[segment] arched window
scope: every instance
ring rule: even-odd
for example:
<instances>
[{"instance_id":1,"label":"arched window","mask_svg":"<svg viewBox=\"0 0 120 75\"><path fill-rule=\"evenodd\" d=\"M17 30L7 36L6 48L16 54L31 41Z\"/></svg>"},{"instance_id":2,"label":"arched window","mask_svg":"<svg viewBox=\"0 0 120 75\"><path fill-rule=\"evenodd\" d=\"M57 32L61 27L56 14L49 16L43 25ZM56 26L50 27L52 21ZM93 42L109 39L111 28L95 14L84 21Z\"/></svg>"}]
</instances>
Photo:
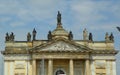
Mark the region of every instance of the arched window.
<instances>
[{"instance_id":1,"label":"arched window","mask_svg":"<svg viewBox=\"0 0 120 75\"><path fill-rule=\"evenodd\" d=\"M65 74L66 73L62 70L57 70L57 71L55 75Z\"/></svg>"}]
</instances>

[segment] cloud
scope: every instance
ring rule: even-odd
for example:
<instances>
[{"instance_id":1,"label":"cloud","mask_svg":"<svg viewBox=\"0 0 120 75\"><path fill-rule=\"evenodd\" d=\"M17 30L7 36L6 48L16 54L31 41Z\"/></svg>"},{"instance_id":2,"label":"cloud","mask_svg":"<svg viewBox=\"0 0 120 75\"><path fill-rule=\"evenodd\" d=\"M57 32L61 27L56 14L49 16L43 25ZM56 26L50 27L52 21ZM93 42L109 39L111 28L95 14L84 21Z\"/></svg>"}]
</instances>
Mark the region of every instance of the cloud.
<instances>
[{"instance_id":1,"label":"cloud","mask_svg":"<svg viewBox=\"0 0 120 75\"><path fill-rule=\"evenodd\" d=\"M28 25L28 23L33 21L35 22L52 19L55 15L56 18L56 15L52 13L56 13L59 9L58 10L59 6L63 6L61 4L62 2L64 6L64 1L46 0L48 1L44 0L31 0L27 1L23 0L7 0L9 1L3 0L5 1L0 0L0 11L1 9L0 14L0 16L5 15L10 16L11 20L12 18L12 24L11 22L6 25L15 26L23 26L24 24ZM16 22L16 19L18 21ZM18 23L19 24L15 24L17 23ZM21 22L23 23L20 23Z\"/></svg>"},{"instance_id":2,"label":"cloud","mask_svg":"<svg viewBox=\"0 0 120 75\"><path fill-rule=\"evenodd\" d=\"M84 1L82 2L76 2L71 5L71 7L74 12L75 13L77 14L74 15L76 18L77 19L84 23L88 23L97 22L102 20L106 20L110 19L110 16L114 16L116 13L117 10L120 14L119 6L120 8L119 4L114 5L111 1L99 1L101 2L97 1Z\"/></svg>"},{"instance_id":3,"label":"cloud","mask_svg":"<svg viewBox=\"0 0 120 75\"><path fill-rule=\"evenodd\" d=\"M6 22L11 20L11 18L9 17L0 17L0 22Z\"/></svg>"},{"instance_id":4,"label":"cloud","mask_svg":"<svg viewBox=\"0 0 120 75\"><path fill-rule=\"evenodd\" d=\"M120 13L119 6L119 2L117 3L110 1L63 1L47 0L31 0L27 1L23 0L17 1L19 0L12 0L4 1L0 0L0 6L1 12L0 10L0 15L11 15L12 19L13 22L7 25L14 26L15 23L17 27L18 26L22 26L26 24L26 25L30 22L32 21L37 22L48 20L52 19L56 17L56 13L59 9L65 13L71 13L71 12L68 11L72 11L72 14L73 17L70 19L74 18L74 21L76 21L76 24L74 25L82 24L80 25L90 24L94 24L99 22L106 21L110 19L110 16L113 16L115 18L120 18L119 13ZM16 20L17 19L18 20L17 22L15 20L14 22L14 15ZM48 22L52 24L54 23ZM20 24L20 22L21 22L23 23ZM16 24L17 23L18 23L18 25ZM69 10L68 8L69 6ZM68 14L67 16L69 16ZM7 23L7 20L6 21Z\"/></svg>"},{"instance_id":5,"label":"cloud","mask_svg":"<svg viewBox=\"0 0 120 75\"><path fill-rule=\"evenodd\" d=\"M17 22L10 23L10 26L14 27L19 26L24 26L26 24L24 22L16 21Z\"/></svg>"}]
</instances>

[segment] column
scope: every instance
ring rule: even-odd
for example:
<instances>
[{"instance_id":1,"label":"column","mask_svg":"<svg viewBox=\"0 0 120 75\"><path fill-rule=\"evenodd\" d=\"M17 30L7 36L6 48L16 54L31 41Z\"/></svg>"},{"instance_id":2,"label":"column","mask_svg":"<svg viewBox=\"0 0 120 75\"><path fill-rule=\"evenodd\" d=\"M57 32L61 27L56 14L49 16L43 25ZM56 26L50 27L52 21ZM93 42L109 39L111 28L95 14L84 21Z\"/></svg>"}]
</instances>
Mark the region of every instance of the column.
<instances>
[{"instance_id":1,"label":"column","mask_svg":"<svg viewBox=\"0 0 120 75\"><path fill-rule=\"evenodd\" d=\"M8 75L8 63L5 59L4 64L4 75Z\"/></svg>"},{"instance_id":2,"label":"column","mask_svg":"<svg viewBox=\"0 0 120 75\"><path fill-rule=\"evenodd\" d=\"M14 61L10 61L9 64L10 62L10 69L9 67L10 73L10 75L14 75Z\"/></svg>"},{"instance_id":3,"label":"column","mask_svg":"<svg viewBox=\"0 0 120 75\"><path fill-rule=\"evenodd\" d=\"M48 61L48 75L53 75L53 61L54 60L50 59Z\"/></svg>"},{"instance_id":4,"label":"column","mask_svg":"<svg viewBox=\"0 0 120 75\"><path fill-rule=\"evenodd\" d=\"M91 70L91 75L95 75L95 61L93 59L91 62L91 69L90 72Z\"/></svg>"},{"instance_id":5,"label":"column","mask_svg":"<svg viewBox=\"0 0 120 75\"><path fill-rule=\"evenodd\" d=\"M113 68L113 74L111 75L116 75L116 62L114 60L112 63L112 68L113 66L112 70Z\"/></svg>"},{"instance_id":6,"label":"column","mask_svg":"<svg viewBox=\"0 0 120 75\"><path fill-rule=\"evenodd\" d=\"M106 63L106 75L111 75L111 72L110 74L111 71L110 72L111 69L110 65L110 61L107 60Z\"/></svg>"},{"instance_id":7,"label":"column","mask_svg":"<svg viewBox=\"0 0 120 75\"><path fill-rule=\"evenodd\" d=\"M73 60L71 58L69 61L69 72L70 74L68 75L74 75L74 67Z\"/></svg>"},{"instance_id":8,"label":"column","mask_svg":"<svg viewBox=\"0 0 120 75\"><path fill-rule=\"evenodd\" d=\"M43 58L41 61L42 66L41 64L41 75L45 75L45 62Z\"/></svg>"},{"instance_id":9,"label":"column","mask_svg":"<svg viewBox=\"0 0 120 75\"><path fill-rule=\"evenodd\" d=\"M85 61L85 75L91 75L90 70L90 63L88 59Z\"/></svg>"},{"instance_id":10,"label":"column","mask_svg":"<svg viewBox=\"0 0 120 75\"><path fill-rule=\"evenodd\" d=\"M36 75L36 60L34 58L32 61L32 75Z\"/></svg>"}]
</instances>

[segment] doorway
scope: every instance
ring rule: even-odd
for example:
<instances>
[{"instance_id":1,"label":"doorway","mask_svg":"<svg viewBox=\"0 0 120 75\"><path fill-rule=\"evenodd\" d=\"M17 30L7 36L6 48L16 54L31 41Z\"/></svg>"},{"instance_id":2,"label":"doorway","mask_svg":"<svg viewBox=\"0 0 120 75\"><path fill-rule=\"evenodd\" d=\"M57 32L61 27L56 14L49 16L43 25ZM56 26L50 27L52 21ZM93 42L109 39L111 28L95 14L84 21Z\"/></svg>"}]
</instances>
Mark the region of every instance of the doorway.
<instances>
[{"instance_id":1,"label":"doorway","mask_svg":"<svg viewBox=\"0 0 120 75\"><path fill-rule=\"evenodd\" d=\"M65 73L62 69L58 69L55 73L55 75L67 75Z\"/></svg>"}]
</instances>

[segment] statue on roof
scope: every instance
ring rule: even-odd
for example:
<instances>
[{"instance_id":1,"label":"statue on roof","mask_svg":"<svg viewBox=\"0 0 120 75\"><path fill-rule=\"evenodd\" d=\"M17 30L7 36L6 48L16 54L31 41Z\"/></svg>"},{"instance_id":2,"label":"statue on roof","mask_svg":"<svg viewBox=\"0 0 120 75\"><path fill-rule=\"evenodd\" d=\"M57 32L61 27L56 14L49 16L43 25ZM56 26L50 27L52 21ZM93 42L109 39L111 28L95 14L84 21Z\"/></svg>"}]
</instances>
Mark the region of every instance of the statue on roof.
<instances>
[{"instance_id":1,"label":"statue on roof","mask_svg":"<svg viewBox=\"0 0 120 75\"><path fill-rule=\"evenodd\" d=\"M61 14L58 10L57 19L57 23L60 24L61 24Z\"/></svg>"},{"instance_id":2,"label":"statue on roof","mask_svg":"<svg viewBox=\"0 0 120 75\"><path fill-rule=\"evenodd\" d=\"M73 40L73 36L72 31L70 31L68 36L69 40Z\"/></svg>"},{"instance_id":3,"label":"statue on roof","mask_svg":"<svg viewBox=\"0 0 120 75\"><path fill-rule=\"evenodd\" d=\"M48 34L48 39L49 41L52 40L52 35L50 30Z\"/></svg>"},{"instance_id":4,"label":"statue on roof","mask_svg":"<svg viewBox=\"0 0 120 75\"><path fill-rule=\"evenodd\" d=\"M109 35L109 40L112 41L114 41L114 37L112 32L110 36Z\"/></svg>"},{"instance_id":5,"label":"statue on roof","mask_svg":"<svg viewBox=\"0 0 120 75\"><path fill-rule=\"evenodd\" d=\"M87 32L86 27L83 31L83 40L88 40L88 30Z\"/></svg>"},{"instance_id":6,"label":"statue on roof","mask_svg":"<svg viewBox=\"0 0 120 75\"><path fill-rule=\"evenodd\" d=\"M105 35L105 40L108 41L109 41L109 35L107 31Z\"/></svg>"},{"instance_id":7,"label":"statue on roof","mask_svg":"<svg viewBox=\"0 0 120 75\"><path fill-rule=\"evenodd\" d=\"M34 27L32 34L33 34L33 40L36 40L36 33L37 33Z\"/></svg>"},{"instance_id":8,"label":"statue on roof","mask_svg":"<svg viewBox=\"0 0 120 75\"><path fill-rule=\"evenodd\" d=\"M9 41L9 35L7 31L5 39L7 41Z\"/></svg>"},{"instance_id":9,"label":"statue on roof","mask_svg":"<svg viewBox=\"0 0 120 75\"><path fill-rule=\"evenodd\" d=\"M92 41L93 41L93 37L92 33L89 33L89 40Z\"/></svg>"},{"instance_id":10,"label":"statue on roof","mask_svg":"<svg viewBox=\"0 0 120 75\"><path fill-rule=\"evenodd\" d=\"M14 38L15 36L13 32L11 32L9 39L10 41L14 41Z\"/></svg>"},{"instance_id":11,"label":"statue on roof","mask_svg":"<svg viewBox=\"0 0 120 75\"><path fill-rule=\"evenodd\" d=\"M27 41L31 41L31 36L30 32L28 32L27 37Z\"/></svg>"}]
</instances>

